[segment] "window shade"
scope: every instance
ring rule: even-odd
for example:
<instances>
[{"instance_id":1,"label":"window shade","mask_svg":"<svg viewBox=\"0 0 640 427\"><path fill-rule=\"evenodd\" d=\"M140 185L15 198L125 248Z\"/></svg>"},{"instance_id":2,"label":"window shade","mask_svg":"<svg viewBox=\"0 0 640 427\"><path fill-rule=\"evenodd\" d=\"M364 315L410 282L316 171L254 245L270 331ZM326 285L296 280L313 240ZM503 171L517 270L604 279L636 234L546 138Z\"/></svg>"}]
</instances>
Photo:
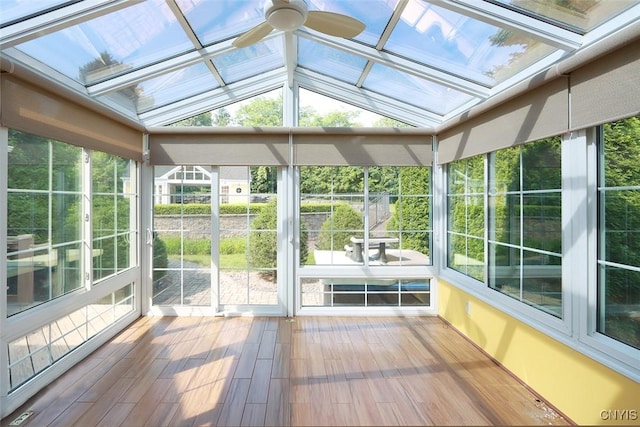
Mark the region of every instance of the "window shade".
<instances>
[{"instance_id":1,"label":"window shade","mask_svg":"<svg viewBox=\"0 0 640 427\"><path fill-rule=\"evenodd\" d=\"M432 135L426 130L411 128L293 128L294 165L316 165L339 166L343 165L362 166L427 166L432 164Z\"/></svg>"},{"instance_id":2,"label":"window shade","mask_svg":"<svg viewBox=\"0 0 640 427\"><path fill-rule=\"evenodd\" d=\"M568 79L564 77L560 77L516 98L506 102L480 115L442 132L439 136L438 153L438 163L442 164L461 159L483 154L535 140L561 134L567 131L569 118Z\"/></svg>"},{"instance_id":3,"label":"window shade","mask_svg":"<svg viewBox=\"0 0 640 427\"><path fill-rule=\"evenodd\" d=\"M104 152L139 161L142 161L142 132L134 129L77 104L72 101L23 81L11 75L2 75L2 90L0 120L3 126L17 130Z\"/></svg>"},{"instance_id":4,"label":"window shade","mask_svg":"<svg viewBox=\"0 0 640 427\"><path fill-rule=\"evenodd\" d=\"M164 127L150 129L149 141L150 145L150 162L155 165L175 165L268 166L287 165L289 161L289 141L290 133L289 128L270 127L266 128L240 128Z\"/></svg>"},{"instance_id":5,"label":"window shade","mask_svg":"<svg viewBox=\"0 0 640 427\"><path fill-rule=\"evenodd\" d=\"M640 39L622 48L582 67L571 73L571 131L633 116L640 114Z\"/></svg>"}]
</instances>

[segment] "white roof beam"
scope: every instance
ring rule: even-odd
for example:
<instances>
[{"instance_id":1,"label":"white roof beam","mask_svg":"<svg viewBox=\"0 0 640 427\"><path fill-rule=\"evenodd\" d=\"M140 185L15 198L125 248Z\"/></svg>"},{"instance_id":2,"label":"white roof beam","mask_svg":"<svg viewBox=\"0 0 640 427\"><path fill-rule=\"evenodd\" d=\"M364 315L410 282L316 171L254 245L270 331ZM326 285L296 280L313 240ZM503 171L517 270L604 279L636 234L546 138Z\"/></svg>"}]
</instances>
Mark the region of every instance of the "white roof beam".
<instances>
[{"instance_id":1,"label":"white roof beam","mask_svg":"<svg viewBox=\"0 0 640 427\"><path fill-rule=\"evenodd\" d=\"M442 116L427 111L421 108L415 107L366 90L308 70L298 69L296 73L296 81L300 86L329 97L381 115L390 117L412 125L423 127L432 127L442 122Z\"/></svg>"},{"instance_id":2,"label":"white roof beam","mask_svg":"<svg viewBox=\"0 0 640 427\"><path fill-rule=\"evenodd\" d=\"M560 49L571 51L577 49L582 45L583 39L582 35L576 33L551 24L490 2L473 0L430 0L430 3L498 27L527 33L533 38Z\"/></svg>"},{"instance_id":3,"label":"white roof beam","mask_svg":"<svg viewBox=\"0 0 640 427\"><path fill-rule=\"evenodd\" d=\"M459 77L455 75L446 73L439 70L416 63L386 52L381 52L374 48L368 47L359 43L347 40L334 38L315 31L306 29L296 31L297 34L316 42L363 57L394 69L447 86L476 97L485 98L490 95L490 89L486 86ZM486 76L480 75L477 77L487 80Z\"/></svg>"},{"instance_id":4,"label":"white roof beam","mask_svg":"<svg viewBox=\"0 0 640 427\"><path fill-rule=\"evenodd\" d=\"M145 126L160 126L193 116L200 113L220 108L275 89L284 85L286 71L282 68L221 87L168 105L139 114L140 118Z\"/></svg>"}]
</instances>

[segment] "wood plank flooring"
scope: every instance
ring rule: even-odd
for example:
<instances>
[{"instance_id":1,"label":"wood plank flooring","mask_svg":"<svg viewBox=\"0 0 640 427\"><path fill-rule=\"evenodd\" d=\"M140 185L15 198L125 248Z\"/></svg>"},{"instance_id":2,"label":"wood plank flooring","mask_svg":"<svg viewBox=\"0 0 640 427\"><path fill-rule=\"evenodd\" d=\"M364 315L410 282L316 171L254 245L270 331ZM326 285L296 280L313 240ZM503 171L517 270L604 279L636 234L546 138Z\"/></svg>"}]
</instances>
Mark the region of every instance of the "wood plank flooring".
<instances>
[{"instance_id":1,"label":"wood plank flooring","mask_svg":"<svg viewBox=\"0 0 640 427\"><path fill-rule=\"evenodd\" d=\"M325 426L376 425L551 425L571 423L438 318L318 317L279 318L161 317L143 317L1 422L6 426L21 412L31 410L35 412L22 426L194 426L198 425L255 426L320 425Z\"/></svg>"}]
</instances>

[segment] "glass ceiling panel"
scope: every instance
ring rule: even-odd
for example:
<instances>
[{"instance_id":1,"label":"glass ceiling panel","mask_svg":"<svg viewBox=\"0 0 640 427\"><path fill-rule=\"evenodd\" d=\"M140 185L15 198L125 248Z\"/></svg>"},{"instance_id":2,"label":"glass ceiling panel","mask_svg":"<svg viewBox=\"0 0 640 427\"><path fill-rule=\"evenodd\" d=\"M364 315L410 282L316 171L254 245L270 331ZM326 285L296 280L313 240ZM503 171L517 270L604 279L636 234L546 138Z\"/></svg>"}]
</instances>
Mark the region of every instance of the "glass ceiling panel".
<instances>
[{"instance_id":1,"label":"glass ceiling panel","mask_svg":"<svg viewBox=\"0 0 640 427\"><path fill-rule=\"evenodd\" d=\"M378 126L399 127L408 127L410 126L398 121L331 98L300 87L299 94L299 102L300 106L299 115L299 126L320 126L357 127L374 127Z\"/></svg>"},{"instance_id":2,"label":"glass ceiling panel","mask_svg":"<svg viewBox=\"0 0 640 427\"><path fill-rule=\"evenodd\" d=\"M70 78L84 84L95 83L114 76L158 61L172 55L193 50L193 45L182 30L175 17L164 0L149 0L92 20L43 36L37 39L17 45L16 48L59 71Z\"/></svg>"},{"instance_id":3,"label":"glass ceiling panel","mask_svg":"<svg viewBox=\"0 0 640 427\"><path fill-rule=\"evenodd\" d=\"M56 7L66 3L70 3L69 0L0 0L1 5L0 22L2 25L29 18L43 12L48 11Z\"/></svg>"},{"instance_id":4,"label":"glass ceiling panel","mask_svg":"<svg viewBox=\"0 0 640 427\"><path fill-rule=\"evenodd\" d=\"M595 1L577 0L561 1L539 0L497 0L498 2L511 7L517 10L523 11L536 17L556 22L563 27L577 29L582 33L589 31L600 25L616 15L639 3L638 0L615 0Z\"/></svg>"},{"instance_id":5,"label":"glass ceiling panel","mask_svg":"<svg viewBox=\"0 0 640 427\"><path fill-rule=\"evenodd\" d=\"M469 80L492 87L502 82L555 51L552 46L546 45L522 34L502 29L443 8L415 0L411 0L404 11L398 24L384 48L385 50L423 63L449 73L458 74Z\"/></svg>"},{"instance_id":6,"label":"glass ceiling panel","mask_svg":"<svg viewBox=\"0 0 640 427\"><path fill-rule=\"evenodd\" d=\"M122 89L112 94L100 96L101 100L106 98L127 108L135 107L134 112L140 113L184 99L217 88L218 83L207 66L203 62L198 64L159 76Z\"/></svg>"},{"instance_id":7,"label":"glass ceiling panel","mask_svg":"<svg viewBox=\"0 0 640 427\"><path fill-rule=\"evenodd\" d=\"M214 57L212 60L223 79L227 84L239 81L245 78L255 76L279 68L284 67L284 56L282 39L277 37L257 43L241 49L234 49L224 54Z\"/></svg>"},{"instance_id":8,"label":"glass ceiling panel","mask_svg":"<svg viewBox=\"0 0 640 427\"><path fill-rule=\"evenodd\" d=\"M309 10L323 10L343 14L355 18L366 24L365 30L354 39L374 47L378 42L392 15L393 11L399 0L361 0L355 1L333 0L307 0L309 6Z\"/></svg>"},{"instance_id":9,"label":"glass ceiling panel","mask_svg":"<svg viewBox=\"0 0 640 427\"><path fill-rule=\"evenodd\" d=\"M473 96L464 93L430 81L378 64L374 64L364 83L363 88L385 95L389 97L427 110L439 114L444 115L473 100Z\"/></svg>"},{"instance_id":10,"label":"glass ceiling panel","mask_svg":"<svg viewBox=\"0 0 640 427\"><path fill-rule=\"evenodd\" d=\"M177 0L176 2L184 14L191 27L203 45L207 45L234 37L263 22L264 18L264 0L246 0L242 1L234 0Z\"/></svg>"},{"instance_id":11,"label":"glass ceiling panel","mask_svg":"<svg viewBox=\"0 0 640 427\"><path fill-rule=\"evenodd\" d=\"M298 42L298 64L299 66L340 80L354 85L358 80L367 62L365 58L361 57L318 43L313 42L307 39L300 38Z\"/></svg>"}]
</instances>

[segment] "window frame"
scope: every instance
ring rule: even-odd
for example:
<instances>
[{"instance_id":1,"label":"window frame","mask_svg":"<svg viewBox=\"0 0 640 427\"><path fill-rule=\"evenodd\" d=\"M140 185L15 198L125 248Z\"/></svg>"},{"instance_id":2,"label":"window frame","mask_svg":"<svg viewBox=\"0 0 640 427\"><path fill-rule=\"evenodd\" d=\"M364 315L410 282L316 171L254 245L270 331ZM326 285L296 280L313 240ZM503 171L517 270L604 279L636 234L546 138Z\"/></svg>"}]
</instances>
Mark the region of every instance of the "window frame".
<instances>
[{"instance_id":1,"label":"window frame","mask_svg":"<svg viewBox=\"0 0 640 427\"><path fill-rule=\"evenodd\" d=\"M640 350L597 332L597 305L598 285L597 264L598 224L598 169L599 149L597 139L599 128L590 128L564 134L562 142L562 205L563 249L562 290L563 320L493 290L488 286L485 272L485 282L479 281L447 266L448 248L448 234L444 233L442 261L439 277L474 297L574 350L635 381L640 381ZM447 199L448 167L442 167L444 189L441 194L442 200ZM447 212L443 214L444 229L446 230ZM571 268L584 265L588 268ZM485 216L489 209L485 204Z\"/></svg>"}]
</instances>

